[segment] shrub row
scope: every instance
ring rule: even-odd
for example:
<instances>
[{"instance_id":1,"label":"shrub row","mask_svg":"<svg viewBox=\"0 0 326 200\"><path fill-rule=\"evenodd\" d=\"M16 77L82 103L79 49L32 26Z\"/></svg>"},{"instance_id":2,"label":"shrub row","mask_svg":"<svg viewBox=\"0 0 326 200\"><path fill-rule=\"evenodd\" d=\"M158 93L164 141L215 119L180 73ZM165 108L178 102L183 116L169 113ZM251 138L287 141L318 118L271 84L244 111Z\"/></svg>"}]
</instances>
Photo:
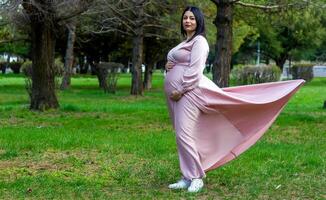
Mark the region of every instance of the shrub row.
<instances>
[{"instance_id":1,"label":"shrub row","mask_svg":"<svg viewBox=\"0 0 326 200\"><path fill-rule=\"evenodd\" d=\"M111 62L102 62L97 64L96 65L96 72L99 82L99 86L107 93L115 93L116 91L117 80L118 80L120 70L123 68L123 64L119 63Z\"/></svg>"},{"instance_id":2,"label":"shrub row","mask_svg":"<svg viewBox=\"0 0 326 200\"><path fill-rule=\"evenodd\" d=\"M22 72L25 76L25 88L31 99L32 91L32 71L33 73L32 65L32 61L25 61L21 66L21 70ZM63 73L63 69L64 65L63 64L59 58L58 58L56 59L55 60L54 72L55 74L55 88L58 89L59 89L60 83L60 77L61 77Z\"/></svg>"},{"instance_id":3,"label":"shrub row","mask_svg":"<svg viewBox=\"0 0 326 200\"><path fill-rule=\"evenodd\" d=\"M309 63L310 64L296 64L292 66L291 71L294 80L295 79L303 79L307 81L308 82L312 80L313 78L313 64Z\"/></svg>"},{"instance_id":4,"label":"shrub row","mask_svg":"<svg viewBox=\"0 0 326 200\"><path fill-rule=\"evenodd\" d=\"M231 80L233 80L234 81L236 85L244 85L261 83L278 81L280 79L281 71L278 67L274 65L270 66L263 66L243 65L236 65L231 72Z\"/></svg>"},{"instance_id":5,"label":"shrub row","mask_svg":"<svg viewBox=\"0 0 326 200\"><path fill-rule=\"evenodd\" d=\"M20 69L22 64L21 62L10 62L9 64L6 62L1 62L0 64L0 68L3 73L5 72L5 69L9 67L14 72L12 73L18 74L20 73Z\"/></svg>"},{"instance_id":6,"label":"shrub row","mask_svg":"<svg viewBox=\"0 0 326 200\"><path fill-rule=\"evenodd\" d=\"M59 77L63 75L64 68L63 70L64 65L58 57L57 59L55 59L54 73L56 77ZM23 63L21 67L21 70L25 76L30 77L32 76L32 61L27 61Z\"/></svg>"}]
</instances>

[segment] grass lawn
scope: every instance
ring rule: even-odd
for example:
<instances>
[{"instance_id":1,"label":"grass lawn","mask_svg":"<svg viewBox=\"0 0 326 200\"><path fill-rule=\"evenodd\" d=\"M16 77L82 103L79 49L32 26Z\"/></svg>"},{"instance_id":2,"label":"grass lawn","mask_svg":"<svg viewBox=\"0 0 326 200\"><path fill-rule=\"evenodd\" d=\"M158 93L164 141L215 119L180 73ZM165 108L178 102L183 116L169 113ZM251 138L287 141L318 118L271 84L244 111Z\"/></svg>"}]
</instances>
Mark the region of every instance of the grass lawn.
<instances>
[{"instance_id":1,"label":"grass lawn","mask_svg":"<svg viewBox=\"0 0 326 200\"><path fill-rule=\"evenodd\" d=\"M122 75L118 83L118 90L116 94L104 94L98 87L97 79L93 77L77 77L72 79L72 88L66 91L58 91L60 109L43 112L32 112L28 110L29 103L27 94L24 88L24 77L9 75L0 75L0 199L326 199L326 110L321 108L326 97L326 78L315 79L303 87L292 99L273 125L259 142L237 159L222 167L208 173L205 182L205 189L197 194L190 194L184 191L172 191L167 188L168 184L177 180L180 176L174 134L169 120L162 88L163 76L157 72L153 79L154 88L142 97L129 96L129 76Z\"/></svg>"}]
</instances>

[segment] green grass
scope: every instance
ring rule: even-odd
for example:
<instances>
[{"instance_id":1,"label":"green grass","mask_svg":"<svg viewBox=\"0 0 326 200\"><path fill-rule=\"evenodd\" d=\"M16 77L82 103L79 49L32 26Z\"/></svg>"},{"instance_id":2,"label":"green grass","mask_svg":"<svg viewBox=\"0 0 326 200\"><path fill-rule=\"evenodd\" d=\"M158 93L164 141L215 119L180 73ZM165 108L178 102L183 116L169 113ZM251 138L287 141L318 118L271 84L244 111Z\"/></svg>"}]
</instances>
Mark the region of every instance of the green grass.
<instances>
[{"instance_id":1,"label":"green grass","mask_svg":"<svg viewBox=\"0 0 326 200\"><path fill-rule=\"evenodd\" d=\"M97 80L93 77L77 77L72 79L72 88L64 92L58 91L60 109L43 112L32 112L28 110L29 103L22 76L9 75L0 75L0 199L326 199L326 166L326 110L321 108L326 97L326 78L315 79L304 86L292 99L273 125L259 142L236 160L207 174L205 190L197 194L189 194L184 191L170 191L166 186L180 177L175 139L169 119L162 88L163 76L156 72L153 79L154 88L142 97L129 96L130 78L127 74L120 77L116 94L106 94L99 90Z\"/></svg>"}]
</instances>

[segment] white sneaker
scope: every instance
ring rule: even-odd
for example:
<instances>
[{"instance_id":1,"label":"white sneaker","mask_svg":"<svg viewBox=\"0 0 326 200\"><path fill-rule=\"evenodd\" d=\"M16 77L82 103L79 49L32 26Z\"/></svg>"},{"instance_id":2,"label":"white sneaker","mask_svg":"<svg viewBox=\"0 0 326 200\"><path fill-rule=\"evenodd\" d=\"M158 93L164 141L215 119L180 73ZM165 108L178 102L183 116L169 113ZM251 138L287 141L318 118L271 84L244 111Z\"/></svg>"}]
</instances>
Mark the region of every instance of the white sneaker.
<instances>
[{"instance_id":1,"label":"white sneaker","mask_svg":"<svg viewBox=\"0 0 326 200\"><path fill-rule=\"evenodd\" d=\"M170 184L168 187L171 189L186 189L190 186L191 182L190 180L182 179L180 180L176 183Z\"/></svg>"},{"instance_id":2,"label":"white sneaker","mask_svg":"<svg viewBox=\"0 0 326 200\"><path fill-rule=\"evenodd\" d=\"M188 188L188 192L198 192L203 188L204 184L202 179L193 179L191 182L190 186Z\"/></svg>"}]
</instances>

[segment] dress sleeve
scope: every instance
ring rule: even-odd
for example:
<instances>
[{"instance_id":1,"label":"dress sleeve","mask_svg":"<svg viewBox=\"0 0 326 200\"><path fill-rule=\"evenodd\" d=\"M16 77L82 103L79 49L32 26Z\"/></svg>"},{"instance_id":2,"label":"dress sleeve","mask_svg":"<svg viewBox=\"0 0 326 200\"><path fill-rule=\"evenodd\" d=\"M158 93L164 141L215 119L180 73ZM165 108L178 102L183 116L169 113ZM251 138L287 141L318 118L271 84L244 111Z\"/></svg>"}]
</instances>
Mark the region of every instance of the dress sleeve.
<instances>
[{"instance_id":1,"label":"dress sleeve","mask_svg":"<svg viewBox=\"0 0 326 200\"><path fill-rule=\"evenodd\" d=\"M184 73L181 86L178 90L183 93L185 93L197 87L199 83L199 81L203 73L203 71L205 67L206 60L208 55L209 49L207 42L205 38L201 36L198 36L194 42L191 50L189 67L187 69Z\"/></svg>"}]
</instances>

